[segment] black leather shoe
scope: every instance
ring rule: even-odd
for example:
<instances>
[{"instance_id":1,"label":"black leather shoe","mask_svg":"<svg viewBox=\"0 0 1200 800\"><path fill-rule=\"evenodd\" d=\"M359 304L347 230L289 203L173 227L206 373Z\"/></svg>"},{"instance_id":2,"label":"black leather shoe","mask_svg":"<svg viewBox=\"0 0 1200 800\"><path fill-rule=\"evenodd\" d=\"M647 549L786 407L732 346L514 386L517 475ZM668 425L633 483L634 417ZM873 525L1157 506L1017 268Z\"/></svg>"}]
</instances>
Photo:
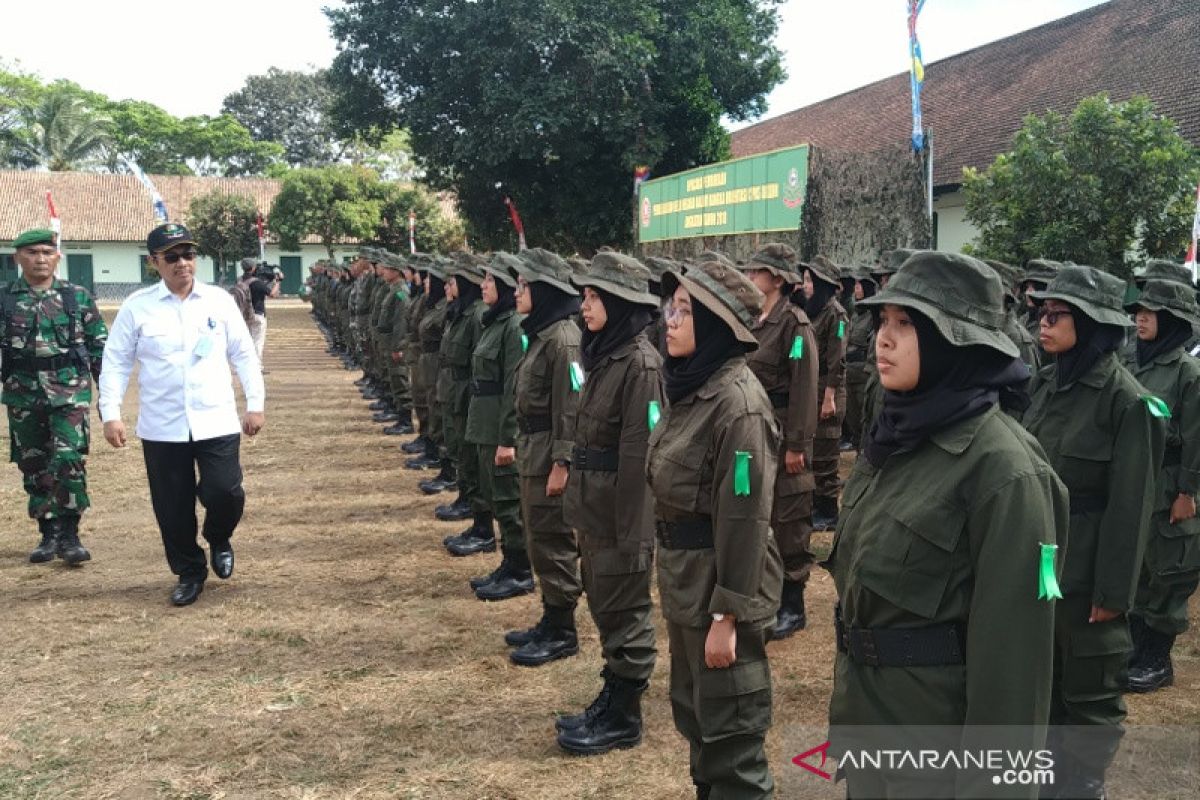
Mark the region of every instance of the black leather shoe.
<instances>
[{"instance_id":1,"label":"black leather shoe","mask_svg":"<svg viewBox=\"0 0 1200 800\"><path fill-rule=\"evenodd\" d=\"M508 654L511 662L520 666L537 667L556 660L576 655L579 651L576 631L572 629L547 628L540 637L517 648Z\"/></svg>"},{"instance_id":2,"label":"black leather shoe","mask_svg":"<svg viewBox=\"0 0 1200 800\"><path fill-rule=\"evenodd\" d=\"M185 606L194 603L202 592L204 585L204 581L198 581L180 580L170 595L170 600L173 605L178 606Z\"/></svg>"},{"instance_id":3,"label":"black leather shoe","mask_svg":"<svg viewBox=\"0 0 1200 800\"><path fill-rule=\"evenodd\" d=\"M409 442L402 444L400 448L403 452L411 455L422 454L426 452L430 441L427 436L421 435Z\"/></svg>"},{"instance_id":4,"label":"black leather shoe","mask_svg":"<svg viewBox=\"0 0 1200 800\"><path fill-rule=\"evenodd\" d=\"M838 523L838 514L829 515L819 512L814 511L812 518L812 526L814 531L818 531L835 530Z\"/></svg>"},{"instance_id":5,"label":"black leather shoe","mask_svg":"<svg viewBox=\"0 0 1200 800\"><path fill-rule=\"evenodd\" d=\"M369 400L378 400L381 396L378 390L371 386L367 386L362 393L362 398Z\"/></svg>"},{"instance_id":6,"label":"black leather shoe","mask_svg":"<svg viewBox=\"0 0 1200 800\"><path fill-rule=\"evenodd\" d=\"M401 419L392 425L384 428L382 432L386 435L392 436L399 435L407 435L415 432L411 425L406 423Z\"/></svg>"},{"instance_id":7,"label":"black leather shoe","mask_svg":"<svg viewBox=\"0 0 1200 800\"><path fill-rule=\"evenodd\" d=\"M418 485L419 489L425 494L432 495L440 493L444 491L453 491L457 489L458 485L456 479L449 474L443 465L443 470L436 476L432 479L420 482Z\"/></svg>"},{"instance_id":8,"label":"black leather shoe","mask_svg":"<svg viewBox=\"0 0 1200 800\"><path fill-rule=\"evenodd\" d=\"M364 376L355 380L354 383L355 386L362 387L366 386L369 382L369 378Z\"/></svg>"},{"instance_id":9,"label":"black leather shoe","mask_svg":"<svg viewBox=\"0 0 1200 800\"><path fill-rule=\"evenodd\" d=\"M798 631L804 629L806 625L806 615L804 601L804 586L796 582L785 581L782 590L781 602L774 625L769 634L771 640L778 640L788 638Z\"/></svg>"},{"instance_id":10,"label":"black leather shoe","mask_svg":"<svg viewBox=\"0 0 1200 800\"><path fill-rule=\"evenodd\" d=\"M458 521L471 518L473 514L469 502L460 497L448 505L438 506L435 512L436 518L443 521Z\"/></svg>"},{"instance_id":11,"label":"black leather shoe","mask_svg":"<svg viewBox=\"0 0 1200 800\"><path fill-rule=\"evenodd\" d=\"M501 565L501 572L490 582L476 589L475 594L478 599L485 602L506 600L533 592L534 588L534 582L530 568L517 567L504 560Z\"/></svg>"},{"instance_id":12,"label":"black leather shoe","mask_svg":"<svg viewBox=\"0 0 1200 800\"><path fill-rule=\"evenodd\" d=\"M508 647L521 647L528 644L541 636L546 626L544 618L531 628L514 630L506 632L503 639ZM474 579L472 579L472 589L478 588L474 583ZM492 576L488 576L489 582Z\"/></svg>"},{"instance_id":13,"label":"black leather shoe","mask_svg":"<svg viewBox=\"0 0 1200 800\"><path fill-rule=\"evenodd\" d=\"M381 411L386 410L390 407L390 403L386 399L381 399L373 402L368 405L368 410L373 411Z\"/></svg>"},{"instance_id":14,"label":"black leather shoe","mask_svg":"<svg viewBox=\"0 0 1200 800\"><path fill-rule=\"evenodd\" d=\"M225 549L213 549L211 553L211 564L214 572L220 579L227 579L233 574L234 566L234 552L231 545L226 544Z\"/></svg>"},{"instance_id":15,"label":"black leather shoe","mask_svg":"<svg viewBox=\"0 0 1200 800\"><path fill-rule=\"evenodd\" d=\"M446 549L453 555L457 557L464 557L482 553L495 552L497 545L495 535L486 537L474 536L466 536L459 539L457 537L445 542Z\"/></svg>"},{"instance_id":16,"label":"black leather shoe","mask_svg":"<svg viewBox=\"0 0 1200 800\"><path fill-rule=\"evenodd\" d=\"M590 718L577 727L560 729L556 741L563 750L575 755L596 755L612 750L637 746L642 741L642 720L639 695L646 689L646 682L630 681L613 675L608 677L612 687L605 685L608 691L604 705L600 706L598 697L595 711Z\"/></svg>"},{"instance_id":17,"label":"black leather shoe","mask_svg":"<svg viewBox=\"0 0 1200 800\"><path fill-rule=\"evenodd\" d=\"M394 423L400 421L400 416L397 411L385 410L384 411L380 411L372 415L372 421L379 423Z\"/></svg>"},{"instance_id":18,"label":"black leather shoe","mask_svg":"<svg viewBox=\"0 0 1200 800\"><path fill-rule=\"evenodd\" d=\"M504 564L502 561L501 565L486 575L476 576L469 579L469 586L473 591L491 583L499 577L504 569Z\"/></svg>"},{"instance_id":19,"label":"black leather shoe","mask_svg":"<svg viewBox=\"0 0 1200 800\"><path fill-rule=\"evenodd\" d=\"M424 470L439 467L441 463L441 459L435 455L425 454L410 459L405 462L405 468L409 470Z\"/></svg>"}]
</instances>

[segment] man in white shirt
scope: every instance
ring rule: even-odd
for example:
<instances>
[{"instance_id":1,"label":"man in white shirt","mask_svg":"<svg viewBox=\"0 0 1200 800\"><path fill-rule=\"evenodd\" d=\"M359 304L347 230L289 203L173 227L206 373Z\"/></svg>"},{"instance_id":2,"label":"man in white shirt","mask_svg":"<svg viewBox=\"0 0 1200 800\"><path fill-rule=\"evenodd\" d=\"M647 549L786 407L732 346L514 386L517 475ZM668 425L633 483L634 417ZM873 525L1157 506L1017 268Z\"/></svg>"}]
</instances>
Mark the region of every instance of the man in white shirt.
<instances>
[{"instance_id":1,"label":"man in white shirt","mask_svg":"<svg viewBox=\"0 0 1200 800\"><path fill-rule=\"evenodd\" d=\"M112 327L101 370L99 409L106 439L113 447L126 447L127 437L120 409L135 361L139 367L139 412L136 433L141 438L153 508L159 526L169 566L178 579L170 600L177 606L192 604L201 592L209 570L197 539L196 498L206 510L202 533L210 546L213 571L223 580L232 574L234 558L230 539L242 515L245 501L239 457L240 433L254 437L264 425L265 393L260 364L249 332L234 299L226 290L195 280L196 244L187 229L176 222L157 226L148 236L149 259L163 281L134 293L122 305ZM236 368L246 399L246 412L239 424L229 362Z\"/></svg>"}]
</instances>

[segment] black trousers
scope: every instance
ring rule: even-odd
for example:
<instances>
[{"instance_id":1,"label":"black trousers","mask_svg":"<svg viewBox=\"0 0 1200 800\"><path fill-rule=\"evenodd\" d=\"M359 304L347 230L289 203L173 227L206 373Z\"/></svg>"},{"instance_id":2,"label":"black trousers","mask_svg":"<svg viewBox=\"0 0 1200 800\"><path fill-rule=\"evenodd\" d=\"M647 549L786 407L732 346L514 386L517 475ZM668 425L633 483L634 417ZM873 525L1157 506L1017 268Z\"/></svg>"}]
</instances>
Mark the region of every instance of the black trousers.
<instances>
[{"instance_id":1,"label":"black trousers","mask_svg":"<svg viewBox=\"0 0 1200 800\"><path fill-rule=\"evenodd\" d=\"M167 560L172 572L182 580L203 581L207 578L208 568L204 552L197 542L197 521L195 504L197 497L206 512L202 532L211 547L219 550L228 543L243 513L245 501L239 456L240 433L198 441L170 442L143 440L143 450L153 509L161 534Z\"/></svg>"}]
</instances>

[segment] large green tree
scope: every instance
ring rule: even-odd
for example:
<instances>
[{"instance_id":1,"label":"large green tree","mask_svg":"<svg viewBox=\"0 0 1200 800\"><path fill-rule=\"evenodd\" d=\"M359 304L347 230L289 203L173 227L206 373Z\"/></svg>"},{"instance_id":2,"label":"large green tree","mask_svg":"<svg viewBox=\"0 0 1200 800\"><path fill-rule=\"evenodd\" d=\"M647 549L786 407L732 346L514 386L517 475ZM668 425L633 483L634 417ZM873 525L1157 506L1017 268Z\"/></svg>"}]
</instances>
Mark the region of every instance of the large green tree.
<instances>
[{"instance_id":1,"label":"large green tree","mask_svg":"<svg viewBox=\"0 0 1200 800\"><path fill-rule=\"evenodd\" d=\"M337 162L342 154L343 146L334 135L328 114L333 95L324 71L311 72L287 71L272 67L266 74L247 77L244 87L224 98L222 110L235 118L250 131L255 140L277 142L283 145L285 159L291 166L317 166Z\"/></svg>"},{"instance_id":2,"label":"large green tree","mask_svg":"<svg viewBox=\"0 0 1200 800\"><path fill-rule=\"evenodd\" d=\"M965 170L966 217L982 231L973 249L977 254L1012 263L1023 263L1030 258L1043 257L1091 265L1125 277L1135 265L1150 257L1177 258L1183 254L1190 236L1194 193L1200 166L1197 151L1179 135L1175 123L1155 113L1152 103L1142 96L1117 104L1102 95L1083 100L1069 116L1053 113L1028 117L1015 138L1012 150L997 157L985 171Z\"/></svg>"},{"instance_id":3,"label":"large green tree","mask_svg":"<svg viewBox=\"0 0 1200 800\"><path fill-rule=\"evenodd\" d=\"M222 278L230 277L226 266L233 260L258 254L258 245L256 224L258 211L253 200L246 196L230 194L215 190L209 193L195 197L190 203L187 219L189 229L196 239L199 252L213 259Z\"/></svg>"},{"instance_id":4,"label":"large green tree","mask_svg":"<svg viewBox=\"0 0 1200 800\"><path fill-rule=\"evenodd\" d=\"M774 39L778 0L350 0L328 13L342 50L331 68L330 81L338 91L334 115L340 124L368 136L402 126L410 132L414 154L434 188L454 190L476 245L512 247L513 239L502 197L510 195L521 209L530 243L568 251L629 242L632 232L631 188L633 168L644 163L661 175L728 157L728 137L721 125L722 116L743 120L763 112L766 93L784 76Z\"/></svg>"},{"instance_id":5,"label":"large green tree","mask_svg":"<svg viewBox=\"0 0 1200 800\"><path fill-rule=\"evenodd\" d=\"M92 102L72 84L58 83L38 93L33 102L21 104L16 114L17 120L11 134L8 159L15 166L40 167L55 171L63 171L96 168L103 165L111 142L111 120L97 102Z\"/></svg>"},{"instance_id":6,"label":"large green tree","mask_svg":"<svg viewBox=\"0 0 1200 800\"><path fill-rule=\"evenodd\" d=\"M290 170L283 178L281 189L272 206L268 222L270 229L279 237L282 247L294 251L307 236L317 236L332 260L337 243L346 239L371 240L380 223L383 203L379 197L378 176L368 169L345 165Z\"/></svg>"},{"instance_id":7,"label":"large green tree","mask_svg":"<svg viewBox=\"0 0 1200 800\"><path fill-rule=\"evenodd\" d=\"M409 213L414 213L414 240L418 250L429 253L449 253L466 246L465 231L461 220L443 213L439 198L425 187L415 184L380 182L377 191L381 201L380 220L372 239L396 253L409 252Z\"/></svg>"}]
</instances>

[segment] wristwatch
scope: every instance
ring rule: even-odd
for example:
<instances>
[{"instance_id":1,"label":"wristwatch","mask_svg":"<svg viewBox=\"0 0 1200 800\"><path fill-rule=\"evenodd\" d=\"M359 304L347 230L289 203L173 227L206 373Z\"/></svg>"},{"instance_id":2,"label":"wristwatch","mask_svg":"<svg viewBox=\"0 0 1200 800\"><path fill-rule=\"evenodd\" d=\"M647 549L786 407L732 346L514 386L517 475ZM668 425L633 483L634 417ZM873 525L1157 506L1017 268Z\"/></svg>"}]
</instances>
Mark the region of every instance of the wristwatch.
<instances>
[{"instance_id":1,"label":"wristwatch","mask_svg":"<svg viewBox=\"0 0 1200 800\"><path fill-rule=\"evenodd\" d=\"M713 621L718 622L722 622L726 620L727 615L723 613L712 613L712 617Z\"/></svg>"},{"instance_id":2,"label":"wristwatch","mask_svg":"<svg viewBox=\"0 0 1200 800\"><path fill-rule=\"evenodd\" d=\"M555 465L563 467L568 467L571 465L571 461L567 459L555 459L554 462Z\"/></svg>"}]
</instances>

